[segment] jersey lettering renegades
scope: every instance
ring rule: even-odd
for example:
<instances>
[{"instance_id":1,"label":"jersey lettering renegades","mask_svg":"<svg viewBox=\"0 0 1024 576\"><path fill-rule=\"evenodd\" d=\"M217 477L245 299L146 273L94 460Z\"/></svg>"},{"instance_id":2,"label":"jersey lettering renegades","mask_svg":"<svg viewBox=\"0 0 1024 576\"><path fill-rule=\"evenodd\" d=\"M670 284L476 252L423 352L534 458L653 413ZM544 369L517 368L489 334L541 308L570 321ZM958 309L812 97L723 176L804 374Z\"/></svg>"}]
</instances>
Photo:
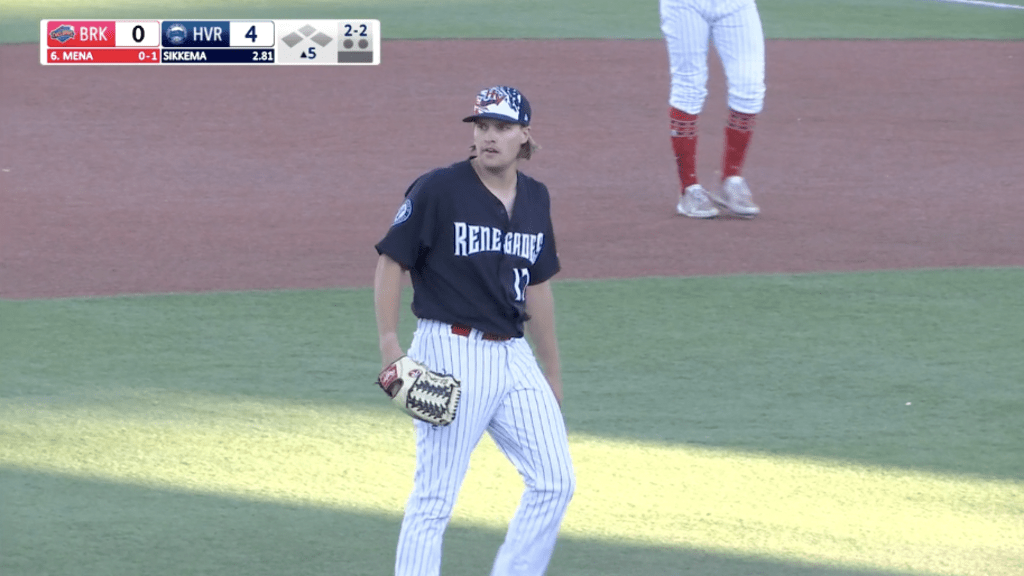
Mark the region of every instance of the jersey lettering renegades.
<instances>
[{"instance_id":1,"label":"jersey lettering renegades","mask_svg":"<svg viewBox=\"0 0 1024 576\"><path fill-rule=\"evenodd\" d=\"M511 220L501 202L480 181L470 162L466 160L425 174L411 185L389 231L376 246L378 253L387 255L410 270L414 291L412 310L416 317L469 326L485 332L516 337L524 336L526 286L550 280L560 269L550 214L550 197L545 185L519 172Z\"/></svg>"}]
</instances>

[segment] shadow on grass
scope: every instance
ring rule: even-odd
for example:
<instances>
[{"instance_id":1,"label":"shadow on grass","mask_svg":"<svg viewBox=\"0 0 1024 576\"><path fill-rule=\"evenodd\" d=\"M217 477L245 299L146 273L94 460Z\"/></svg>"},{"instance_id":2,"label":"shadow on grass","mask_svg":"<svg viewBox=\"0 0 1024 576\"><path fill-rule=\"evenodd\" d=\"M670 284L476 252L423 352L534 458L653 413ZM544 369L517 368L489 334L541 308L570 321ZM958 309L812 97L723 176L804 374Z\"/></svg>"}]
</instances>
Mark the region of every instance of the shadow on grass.
<instances>
[{"instance_id":1,"label":"shadow on grass","mask_svg":"<svg viewBox=\"0 0 1024 576\"><path fill-rule=\"evenodd\" d=\"M170 576L213 574L220 576L307 575L381 576L391 573L401 514L378 515L165 490L5 468L0 468L0 543L0 573L23 576L74 574L78 576ZM734 557L701 551L617 544L587 539L562 538L548 573L557 576L714 574L718 576L899 576L899 572L869 571L796 564L749 557ZM446 537L444 575L449 576L478 576L487 573L503 533L452 524Z\"/></svg>"}]
</instances>

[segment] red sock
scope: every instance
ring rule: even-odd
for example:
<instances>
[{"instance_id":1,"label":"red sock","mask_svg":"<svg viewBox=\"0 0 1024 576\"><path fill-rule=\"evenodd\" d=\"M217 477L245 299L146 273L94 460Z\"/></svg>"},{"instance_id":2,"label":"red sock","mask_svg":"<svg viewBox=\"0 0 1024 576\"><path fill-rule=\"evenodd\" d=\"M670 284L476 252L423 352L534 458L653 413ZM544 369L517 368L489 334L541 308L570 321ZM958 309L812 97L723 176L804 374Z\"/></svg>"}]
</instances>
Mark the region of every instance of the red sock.
<instances>
[{"instance_id":1,"label":"red sock","mask_svg":"<svg viewBox=\"0 0 1024 576\"><path fill-rule=\"evenodd\" d=\"M740 175L755 124L756 114L748 114L730 110L728 125L725 129L725 146L722 164L722 179Z\"/></svg>"},{"instance_id":2,"label":"red sock","mask_svg":"<svg viewBox=\"0 0 1024 576\"><path fill-rule=\"evenodd\" d=\"M670 106L670 119L671 141L682 189L697 183L696 164L697 140L697 116Z\"/></svg>"}]
</instances>

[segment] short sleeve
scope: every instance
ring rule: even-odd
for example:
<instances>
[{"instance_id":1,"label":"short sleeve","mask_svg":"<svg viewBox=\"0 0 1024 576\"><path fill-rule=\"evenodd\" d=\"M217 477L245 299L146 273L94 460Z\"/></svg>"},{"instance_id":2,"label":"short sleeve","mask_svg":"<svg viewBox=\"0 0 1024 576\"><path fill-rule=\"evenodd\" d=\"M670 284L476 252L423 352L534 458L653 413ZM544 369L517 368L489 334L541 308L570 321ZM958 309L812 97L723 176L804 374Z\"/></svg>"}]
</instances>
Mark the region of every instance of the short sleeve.
<instances>
[{"instance_id":1,"label":"short sleeve","mask_svg":"<svg viewBox=\"0 0 1024 576\"><path fill-rule=\"evenodd\" d=\"M436 212L433 173L419 177L407 190L403 201L398 208L390 228L384 237L375 247L378 253L387 255L406 268L414 268L419 260L430 250L435 239Z\"/></svg>"}]
</instances>

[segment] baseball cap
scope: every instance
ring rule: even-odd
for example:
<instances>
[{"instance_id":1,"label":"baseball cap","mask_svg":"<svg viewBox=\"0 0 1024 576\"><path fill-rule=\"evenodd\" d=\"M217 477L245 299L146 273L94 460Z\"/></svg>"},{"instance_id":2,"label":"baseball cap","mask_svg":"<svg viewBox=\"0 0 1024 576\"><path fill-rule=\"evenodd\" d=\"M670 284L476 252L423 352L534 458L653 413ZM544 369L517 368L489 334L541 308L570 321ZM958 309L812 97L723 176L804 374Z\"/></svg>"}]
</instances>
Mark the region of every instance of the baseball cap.
<instances>
[{"instance_id":1,"label":"baseball cap","mask_svg":"<svg viewBox=\"0 0 1024 576\"><path fill-rule=\"evenodd\" d=\"M490 118L518 124L525 126L529 126L532 116L532 112L529 102L517 89L507 86L494 86L480 91L477 95L473 115L464 118L463 122L472 122L479 118Z\"/></svg>"}]
</instances>

